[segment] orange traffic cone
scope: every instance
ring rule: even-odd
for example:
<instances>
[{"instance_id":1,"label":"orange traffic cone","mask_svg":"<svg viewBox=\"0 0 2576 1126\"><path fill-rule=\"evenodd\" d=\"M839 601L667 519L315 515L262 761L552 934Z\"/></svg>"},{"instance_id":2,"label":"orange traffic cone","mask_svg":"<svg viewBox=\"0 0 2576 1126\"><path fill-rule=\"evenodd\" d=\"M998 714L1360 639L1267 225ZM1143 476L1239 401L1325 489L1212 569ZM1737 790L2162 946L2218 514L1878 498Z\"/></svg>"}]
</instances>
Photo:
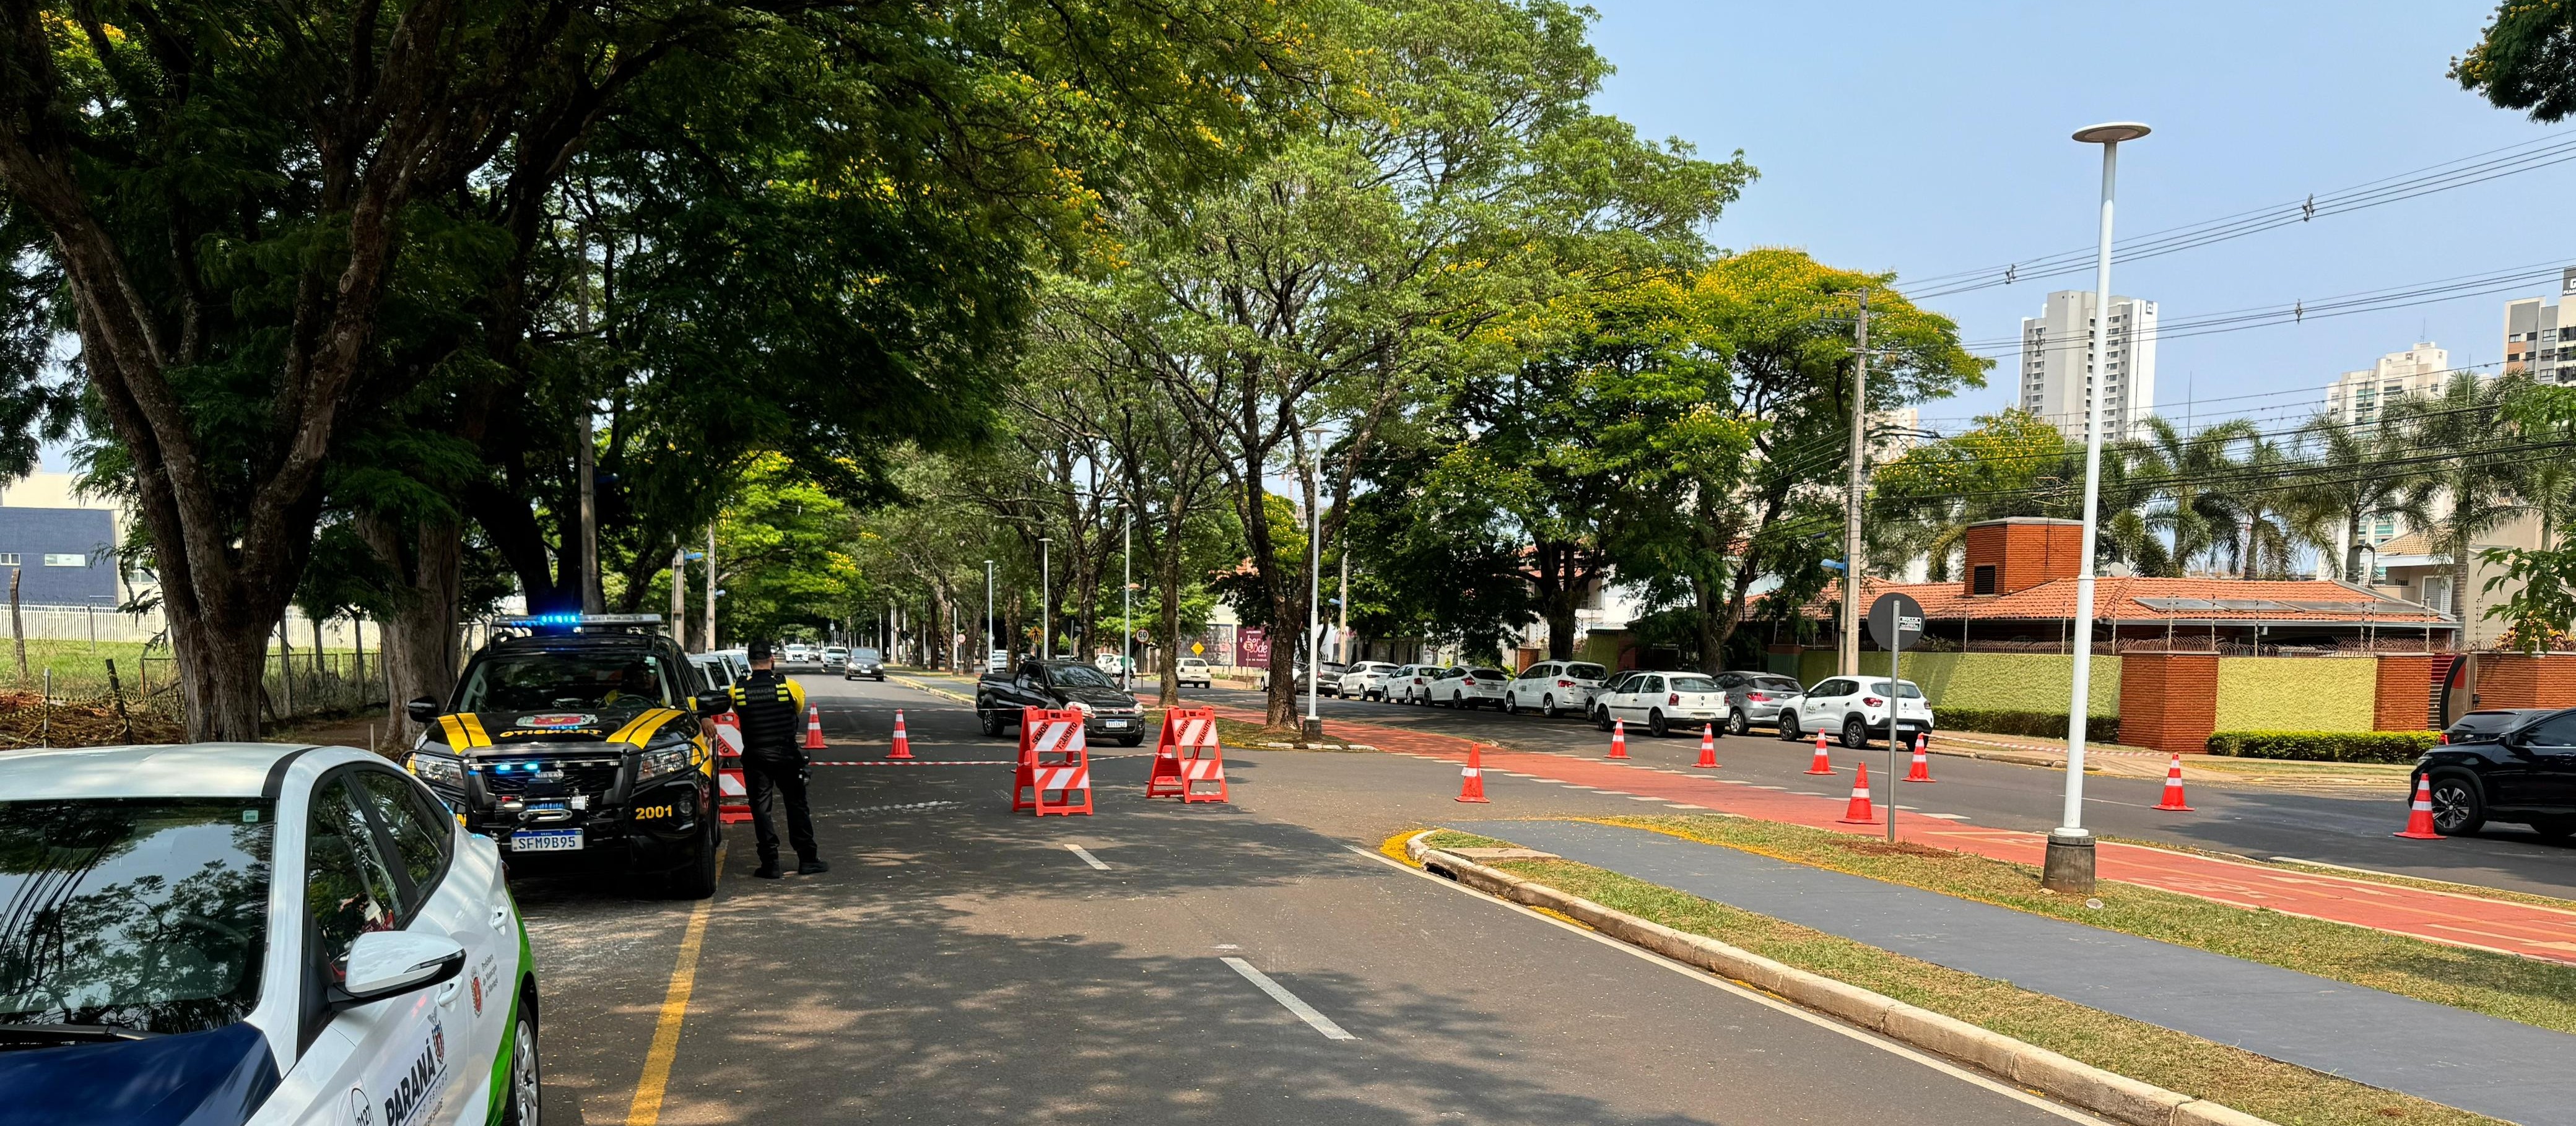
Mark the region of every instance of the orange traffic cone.
<instances>
[{"instance_id":1,"label":"orange traffic cone","mask_svg":"<svg viewBox=\"0 0 2576 1126\"><path fill-rule=\"evenodd\" d=\"M2434 826L2428 776L2419 775L2407 826L2404 830L2392 835L2400 838L2413 839L2440 839L2441 835Z\"/></svg>"},{"instance_id":2,"label":"orange traffic cone","mask_svg":"<svg viewBox=\"0 0 2576 1126\"><path fill-rule=\"evenodd\" d=\"M1908 782L1931 783L1936 781L1930 776L1927 751L1929 732L1918 733L1915 740L1909 770L1903 781Z\"/></svg>"},{"instance_id":3,"label":"orange traffic cone","mask_svg":"<svg viewBox=\"0 0 2576 1126\"><path fill-rule=\"evenodd\" d=\"M809 719L802 748L808 750L818 750L825 749L826 745L820 723L818 705L809 705Z\"/></svg>"},{"instance_id":4,"label":"orange traffic cone","mask_svg":"<svg viewBox=\"0 0 2576 1126\"><path fill-rule=\"evenodd\" d=\"M1828 775L1834 773L1830 760L1826 736L1820 731L1817 736L1814 756L1809 769L1803 772L1810 775Z\"/></svg>"},{"instance_id":5,"label":"orange traffic cone","mask_svg":"<svg viewBox=\"0 0 2576 1126\"><path fill-rule=\"evenodd\" d=\"M2161 801L2154 809L2169 811L2193 811L2185 800L2183 781L2181 775L2182 768L2178 751L2171 759Z\"/></svg>"},{"instance_id":6,"label":"orange traffic cone","mask_svg":"<svg viewBox=\"0 0 2576 1126\"><path fill-rule=\"evenodd\" d=\"M1875 814L1869 789L1866 763L1862 761L1859 765L1845 815L1837 821L1847 824L1880 824Z\"/></svg>"},{"instance_id":7,"label":"orange traffic cone","mask_svg":"<svg viewBox=\"0 0 2576 1126\"><path fill-rule=\"evenodd\" d=\"M1467 803L1489 803L1483 792L1481 761L1481 743L1471 743L1467 762L1462 771L1462 781L1461 792L1455 801Z\"/></svg>"},{"instance_id":8,"label":"orange traffic cone","mask_svg":"<svg viewBox=\"0 0 2576 1126\"><path fill-rule=\"evenodd\" d=\"M909 750L907 732L903 715L899 709L895 715L891 750L887 756L887 760L909 760L915 757Z\"/></svg>"},{"instance_id":9,"label":"orange traffic cone","mask_svg":"<svg viewBox=\"0 0 2576 1126\"><path fill-rule=\"evenodd\" d=\"M1703 736L1700 746L1699 757L1694 766L1703 768L1715 768L1719 765L1714 755L1713 725L1704 725Z\"/></svg>"},{"instance_id":10,"label":"orange traffic cone","mask_svg":"<svg viewBox=\"0 0 2576 1126\"><path fill-rule=\"evenodd\" d=\"M1624 721L1614 721L1614 731L1610 749L1606 758L1620 760L1629 759L1624 732Z\"/></svg>"}]
</instances>

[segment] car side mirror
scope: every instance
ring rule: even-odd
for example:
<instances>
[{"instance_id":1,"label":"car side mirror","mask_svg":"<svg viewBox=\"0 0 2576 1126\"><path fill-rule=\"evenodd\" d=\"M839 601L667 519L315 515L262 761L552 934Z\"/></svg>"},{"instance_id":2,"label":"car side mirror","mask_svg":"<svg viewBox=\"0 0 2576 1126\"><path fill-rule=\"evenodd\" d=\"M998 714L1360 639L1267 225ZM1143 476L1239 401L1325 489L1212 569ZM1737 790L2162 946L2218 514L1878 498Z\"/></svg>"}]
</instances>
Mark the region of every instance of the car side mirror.
<instances>
[{"instance_id":1,"label":"car side mirror","mask_svg":"<svg viewBox=\"0 0 2576 1126\"><path fill-rule=\"evenodd\" d=\"M467 951L452 938L402 931L377 931L360 935L351 947L343 980L333 999L342 1006L359 1005L436 985L457 978L464 967Z\"/></svg>"},{"instance_id":2,"label":"car side mirror","mask_svg":"<svg viewBox=\"0 0 2576 1126\"><path fill-rule=\"evenodd\" d=\"M408 702L405 707L406 713L414 722L426 725L436 720L441 710L438 701L429 697L420 697Z\"/></svg>"}]
</instances>

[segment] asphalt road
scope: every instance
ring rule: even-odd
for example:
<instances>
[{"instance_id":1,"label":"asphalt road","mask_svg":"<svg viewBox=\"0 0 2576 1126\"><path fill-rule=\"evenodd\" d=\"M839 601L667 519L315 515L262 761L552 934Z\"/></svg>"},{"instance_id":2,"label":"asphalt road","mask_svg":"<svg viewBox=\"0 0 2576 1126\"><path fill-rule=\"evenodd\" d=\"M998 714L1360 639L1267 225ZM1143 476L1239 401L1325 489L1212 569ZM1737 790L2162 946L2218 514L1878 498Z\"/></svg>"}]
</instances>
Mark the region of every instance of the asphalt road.
<instances>
[{"instance_id":1,"label":"asphalt road","mask_svg":"<svg viewBox=\"0 0 2576 1126\"><path fill-rule=\"evenodd\" d=\"M881 759L895 707L904 708L918 766L818 767L814 805L830 874L753 880L749 826L736 826L669 1061L658 1122L1434 1123L2048 1123L2094 1119L1563 925L1387 863L1371 851L1390 834L1457 815L1455 768L1388 754L1237 750L1229 755L1230 804L1143 800L1147 756L1094 759L1097 816L1039 819L1008 814L1009 767L939 763L1010 757L1010 743L976 735L969 710L902 687L808 679L839 761ZM630 1118L694 905L629 899L596 880L520 888L543 981L550 1117L559 1122L626 1123ZM1635 812L1636 802L1568 791L1544 798L1551 815Z\"/></svg>"},{"instance_id":2,"label":"asphalt road","mask_svg":"<svg viewBox=\"0 0 2576 1126\"><path fill-rule=\"evenodd\" d=\"M2552 896L2576 897L2576 846L2542 841L2519 825L2499 825L2472 837L2426 842L2391 837L2406 822L2405 804L2380 797L2340 797L2229 783L2193 783L2188 796L2194 813L2158 812L2162 781L2088 775L2085 824L2097 833L2221 850L2261 858L2290 857ZM1867 761L1882 801L1890 790L1909 809L1960 814L1981 825L2043 832L2058 824L2063 802L2063 771L1949 756L1933 756L1933 785L1892 784L1883 779L1884 743L1866 754L1834 747L1835 762ZM1517 749L1599 756L1610 739L1587 721L1326 698L1318 703L1327 725L1340 718L1490 741ZM1812 743L1786 744L1759 727L1751 737L1718 737L1718 754L1730 776L1807 789ZM1631 726L1629 753L1643 764L1685 767L1697 758L1697 735L1658 740ZM1258 691L1215 689L1189 695L1258 710L1264 703Z\"/></svg>"}]
</instances>

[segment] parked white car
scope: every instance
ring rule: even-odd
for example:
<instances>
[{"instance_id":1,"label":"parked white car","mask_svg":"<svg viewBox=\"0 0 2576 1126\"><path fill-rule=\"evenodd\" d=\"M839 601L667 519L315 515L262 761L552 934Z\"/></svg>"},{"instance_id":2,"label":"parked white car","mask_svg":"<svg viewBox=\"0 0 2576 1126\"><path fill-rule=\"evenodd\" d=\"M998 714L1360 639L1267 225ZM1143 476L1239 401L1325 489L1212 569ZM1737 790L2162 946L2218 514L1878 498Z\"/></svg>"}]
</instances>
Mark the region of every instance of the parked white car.
<instances>
[{"instance_id":1,"label":"parked white car","mask_svg":"<svg viewBox=\"0 0 2576 1126\"><path fill-rule=\"evenodd\" d=\"M1401 704L1426 704L1430 701L1429 684L1445 670L1445 666L1426 664L1405 664L1389 674L1384 699Z\"/></svg>"},{"instance_id":2,"label":"parked white car","mask_svg":"<svg viewBox=\"0 0 2576 1126\"><path fill-rule=\"evenodd\" d=\"M1427 685L1431 703L1463 709L1470 709L1489 704L1499 705L1511 676L1498 668L1479 666L1454 666L1444 670Z\"/></svg>"},{"instance_id":3,"label":"parked white car","mask_svg":"<svg viewBox=\"0 0 2576 1126\"><path fill-rule=\"evenodd\" d=\"M1551 719L1567 713L1587 714L1594 694L1609 674L1603 666L1592 663L1545 661L1524 670L1505 686L1502 708L1508 713L1535 708Z\"/></svg>"},{"instance_id":4,"label":"parked white car","mask_svg":"<svg viewBox=\"0 0 2576 1126\"><path fill-rule=\"evenodd\" d=\"M1715 723L1725 716L1725 694L1714 678L1695 672L1644 672L1630 674L1595 698L1593 713L1596 724L1606 731L1616 721L1643 723L1650 734L1661 738L1683 728Z\"/></svg>"},{"instance_id":5,"label":"parked white car","mask_svg":"<svg viewBox=\"0 0 2576 1126\"><path fill-rule=\"evenodd\" d=\"M1388 679L1399 667L1391 662L1363 661L1349 666L1342 675L1336 695L1346 698L1379 699L1384 697Z\"/></svg>"},{"instance_id":6,"label":"parked white car","mask_svg":"<svg viewBox=\"0 0 2576 1126\"><path fill-rule=\"evenodd\" d=\"M1910 742L1916 733L1934 730L1934 712L1916 683L1897 681L1894 692L1887 678L1831 677L1809 689L1794 711L1783 710L1778 726L1782 740L1797 741L1815 732L1835 733L1846 748L1864 748L1872 735L1885 735L1891 699L1897 704L1897 724L1903 737Z\"/></svg>"},{"instance_id":7,"label":"parked white car","mask_svg":"<svg viewBox=\"0 0 2576 1126\"><path fill-rule=\"evenodd\" d=\"M1176 684L1182 687L1196 685L1203 688L1212 687L1211 668L1204 659L1197 657L1180 657L1176 662L1174 668Z\"/></svg>"},{"instance_id":8,"label":"parked white car","mask_svg":"<svg viewBox=\"0 0 2576 1126\"><path fill-rule=\"evenodd\" d=\"M0 763L0 917L12 921L9 994L0 1000L0 1039L9 1049L10 1121L246 1123L250 1125L537 1123L541 1100L535 969L494 841L466 833L427 788L378 755L352 749L280 743L12 750Z\"/></svg>"}]
</instances>

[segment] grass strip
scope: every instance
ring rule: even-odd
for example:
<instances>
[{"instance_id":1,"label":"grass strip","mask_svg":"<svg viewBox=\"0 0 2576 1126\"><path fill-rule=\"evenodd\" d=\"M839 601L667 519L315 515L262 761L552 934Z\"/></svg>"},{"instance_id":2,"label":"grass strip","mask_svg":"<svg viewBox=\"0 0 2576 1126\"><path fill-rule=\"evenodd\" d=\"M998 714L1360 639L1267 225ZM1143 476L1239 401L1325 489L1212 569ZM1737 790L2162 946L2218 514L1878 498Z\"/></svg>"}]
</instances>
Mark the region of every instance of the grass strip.
<instances>
[{"instance_id":1,"label":"grass strip","mask_svg":"<svg viewBox=\"0 0 2576 1126\"><path fill-rule=\"evenodd\" d=\"M2116 881L2101 881L2093 898L2103 906L2041 890L2035 867L1905 842L1890 845L1882 841L1774 822L1704 816L1620 816L1593 820L1648 830L2208 951L2564 1032L2576 1032L2576 966L2461 948L2352 925L2236 906Z\"/></svg>"},{"instance_id":2,"label":"grass strip","mask_svg":"<svg viewBox=\"0 0 2576 1126\"><path fill-rule=\"evenodd\" d=\"M2358 1126L2396 1122L2450 1126L2496 1126L2499 1120L2324 1074L2238 1049L1746 911L1607 870L1564 860L1496 861L1489 865L1659 924L1713 939L2000 1033L2108 1070L2290 1126ZM1509 842L1442 830L1427 842L1441 848L1500 846Z\"/></svg>"}]
</instances>

